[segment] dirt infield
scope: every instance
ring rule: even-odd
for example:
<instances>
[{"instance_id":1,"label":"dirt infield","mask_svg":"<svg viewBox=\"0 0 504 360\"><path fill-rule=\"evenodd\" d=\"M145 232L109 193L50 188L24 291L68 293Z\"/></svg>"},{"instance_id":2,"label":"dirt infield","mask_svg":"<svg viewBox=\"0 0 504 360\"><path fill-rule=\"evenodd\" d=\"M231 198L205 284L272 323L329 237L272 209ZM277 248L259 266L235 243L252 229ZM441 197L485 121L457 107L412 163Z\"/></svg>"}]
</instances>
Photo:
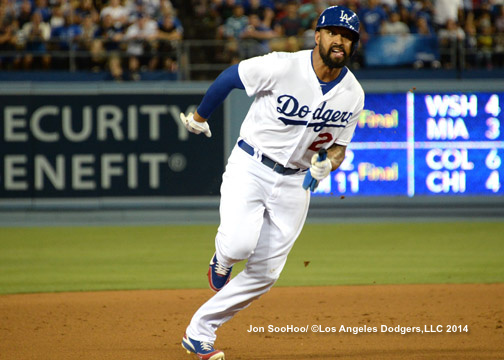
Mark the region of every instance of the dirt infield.
<instances>
[{"instance_id":1,"label":"dirt infield","mask_svg":"<svg viewBox=\"0 0 504 360\"><path fill-rule=\"evenodd\" d=\"M484 285L413 285L274 288L251 306L240 313L218 331L217 347L224 350L228 360L339 359L504 359L504 284ZM197 358L187 355L180 345L181 338L193 312L213 293L209 290L167 290L163 291L139 291L13 295L0 296L0 359L24 360L33 359L113 359L172 360ZM276 327L308 327L308 332L269 332L269 325ZM382 325L394 329L417 328L424 333L382 332ZM250 326L263 327L265 332L248 333ZM353 334L364 327L373 332ZM328 332L313 332L313 326ZM342 332L342 325L350 331Z\"/></svg>"}]
</instances>

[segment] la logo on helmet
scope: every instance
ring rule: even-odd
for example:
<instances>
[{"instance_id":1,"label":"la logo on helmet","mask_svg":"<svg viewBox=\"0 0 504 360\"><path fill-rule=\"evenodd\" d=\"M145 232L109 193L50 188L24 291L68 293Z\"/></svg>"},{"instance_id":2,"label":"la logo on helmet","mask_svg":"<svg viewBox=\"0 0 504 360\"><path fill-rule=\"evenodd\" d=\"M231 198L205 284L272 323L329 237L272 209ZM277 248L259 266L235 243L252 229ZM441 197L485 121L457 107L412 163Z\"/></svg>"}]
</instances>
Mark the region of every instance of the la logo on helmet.
<instances>
[{"instance_id":1,"label":"la logo on helmet","mask_svg":"<svg viewBox=\"0 0 504 360\"><path fill-rule=\"evenodd\" d=\"M344 10L341 10L340 22L341 21L345 21L348 25L350 18L348 17L348 13L347 15Z\"/></svg>"}]
</instances>

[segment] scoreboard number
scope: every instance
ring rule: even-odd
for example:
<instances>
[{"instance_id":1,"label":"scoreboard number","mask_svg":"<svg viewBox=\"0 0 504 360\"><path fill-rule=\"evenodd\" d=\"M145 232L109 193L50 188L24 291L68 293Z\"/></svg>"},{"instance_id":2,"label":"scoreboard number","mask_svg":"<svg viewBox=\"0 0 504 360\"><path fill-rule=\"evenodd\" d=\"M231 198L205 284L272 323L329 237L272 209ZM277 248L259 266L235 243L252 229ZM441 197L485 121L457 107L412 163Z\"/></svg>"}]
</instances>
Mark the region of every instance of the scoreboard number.
<instances>
[{"instance_id":1,"label":"scoreboard number","mask_svg":"<svg viewBox=\"0 0 504 360\"><path fill-rule=\"evenodd\" d=\"M501 110L499 104L499 96L496 94L492 94L487 102L485 106L485 112L492 115L496 118L498 116Z\"/></svg>"},{"instance_id":2,"label":"scoreboard number","mask_svg":"<svg viewBox=\"0 0 504 360\"><path fill-rule=\"evenodd\" d=\"M347 175L345 172L341 171L335 175L335 179L337 183L338 191L340 193L346 193L347 191L347 183L351 184L350 185L350 191L353 193L358 193L359 191L359 177L358 172L354 171Z\"/></svg>"},{"instance_id":3,"label":"scoreboard number","mask_svg":"<svg viewBox=\"0 0 504 360\"><path fill-rule=\"evenodd\" d=\"M353 151L349 149L347 149L345 153L345 158L341 165L340 165L339 169L345 171L352 171L354 168L353 161L355 156Z\"/></svg>"},{"instance_id":4,"label":"scoreboard number","mask_svg":"<svg viewBox=\"0 0 504 360\"><path fill-rule=\"evenodd\" d=\"M501 164L501 159L498 153L497 149L492 149L487 156L485 160L485 164L487 168L491 170L495 170L499 168Z\"/></svg>"},{"instance_id":5,"label":"scoreboard number","mask_svg":"<svg viewBox=\"0 0 504 360\"><path fill-rule=\"evenodd\" d=\"M488 126L488 130L485 132L485 136L489 139L494 140L492 139L497 139L500 135L500 122L497 118L493 117L487 119L486 124Z\"/></svg>"},{"instance_id":6,"label":"scoreboard number","mask_svg":"<svg viewBox=\"0 0 504 360\"><path fill-rule=\"evenodd\" d=\"M486 189L490 190L495 193L499 191L501 187L500 180L499 172L497 170L501 164L501 159L498 153L497 149L492 149L486 157L485 164L488 169L493 170L490 174L485 183Z\"/></svg>"},{"instance_id":7,"label":"scoreboard number","mask_svg":"<svg viewBox=\"0 0 504 360\"><path fill-rule=\"evenodd\" d=\"M489 129L485 132L487 138L492 140L498 138L500 134L500 121L496 117L500 114L501 110L499 102L499 96L496 94L492 94L487 102L485 106L485 112L493 116L487 119L486 123Z\"/></svg>"},{"instance_id":8,"label":"scoreboard number","mask_svg":"<svg viewBox=\"0 0 504 360\"><path fill-rule=\"evenodd\" d=\"M499 173L497 170L493 170L495 171L492 171L485 184L485 187L495 193L498 192L501 186L500 182Z\"/></svg>"}]
</instances>

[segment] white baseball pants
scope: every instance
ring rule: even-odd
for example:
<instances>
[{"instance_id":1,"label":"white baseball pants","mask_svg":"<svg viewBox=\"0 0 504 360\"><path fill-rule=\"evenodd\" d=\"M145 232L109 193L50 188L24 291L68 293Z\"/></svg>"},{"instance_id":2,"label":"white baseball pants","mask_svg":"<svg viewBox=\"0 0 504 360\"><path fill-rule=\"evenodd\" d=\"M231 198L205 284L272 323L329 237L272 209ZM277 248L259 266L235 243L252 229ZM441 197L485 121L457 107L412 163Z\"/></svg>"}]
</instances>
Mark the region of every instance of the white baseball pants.
<instances>
[{"instance_id":1,"label":"white baseball pants","mask_svg":"<svg viewBox=\"0 0 504 360\"><path fill-rule=\"evenodd\" d=\"M236 145L228 161L221 188L220 216L221 221L215 241L217 257L224 265L229 266L244 259L248 259L245 269L236 276L221 290L200 307L194 315L186 332L188 336L196 340L214 343L216 336L215 332L222 324L229 320L239 311L249 306L252 302L270 289L278 278L286 262L289 253L304 224L309 206L310 193L302 188L304 173L282 176L260 162L258 156L251 156Z\"/></svg>"}]
</instances>

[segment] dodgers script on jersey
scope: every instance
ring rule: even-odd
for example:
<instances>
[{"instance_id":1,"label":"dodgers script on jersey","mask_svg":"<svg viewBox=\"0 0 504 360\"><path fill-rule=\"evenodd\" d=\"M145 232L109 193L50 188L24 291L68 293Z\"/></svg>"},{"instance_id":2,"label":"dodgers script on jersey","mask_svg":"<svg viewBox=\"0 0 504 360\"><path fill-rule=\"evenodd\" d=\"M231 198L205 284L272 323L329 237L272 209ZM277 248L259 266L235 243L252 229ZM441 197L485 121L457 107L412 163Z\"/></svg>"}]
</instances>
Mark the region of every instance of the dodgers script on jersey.
<instances>
[{"instance_id":1,"label":"dodgers script on jersey","mask_svg":"<svg viewBox=\"0 0 504 360\"><path fill-rule=\"evenodd\" d=\"M308 168L313 154L322 148L328 149L334 143L345 146L351 141L359 115L364 105L364 91L350 70L343 72L338 84L324 95L312 65L312 50L293 53L274 52L266 55L245 60L240 63L238 70L248 96L256 96L241 127L240 136L252 145L274 160L291 168ZM278 137L278 133L290 135Z\"/></svg>"}]
</instances>

